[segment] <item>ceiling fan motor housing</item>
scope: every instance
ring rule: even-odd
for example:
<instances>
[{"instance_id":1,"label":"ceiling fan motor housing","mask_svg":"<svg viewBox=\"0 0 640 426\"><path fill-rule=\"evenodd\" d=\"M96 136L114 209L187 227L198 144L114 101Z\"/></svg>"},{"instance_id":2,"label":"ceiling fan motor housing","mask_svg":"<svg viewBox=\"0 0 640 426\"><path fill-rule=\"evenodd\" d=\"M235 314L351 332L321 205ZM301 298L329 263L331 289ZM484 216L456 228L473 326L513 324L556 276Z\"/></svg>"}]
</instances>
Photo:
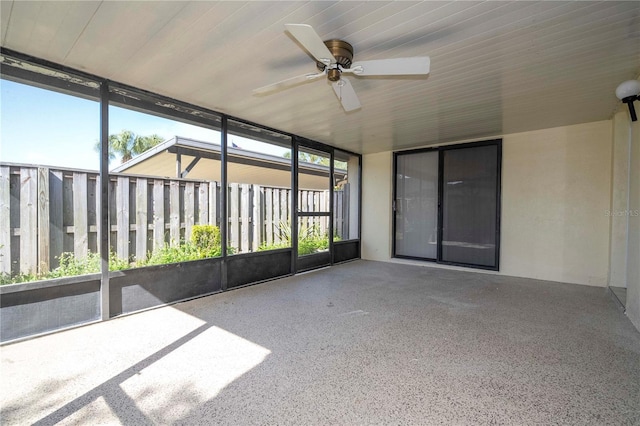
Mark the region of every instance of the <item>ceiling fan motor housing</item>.
<instances>
[{"instance_id":1,"label":"ceiling fan motor housing","mask_svg":"<svg viewBox=\"0 0 640 426\"><path fill-rule=\"evenodd\" d=\"M336 60L337 64L346 69L350 68L353 60L353 49L352 45L342 40L333 39L331 40L324 41L324 43ZM331 81L338 81L340 78L340 71L337 69L330 69L328 72L328 79ZM326 65L321 62L317 62L317 66L320 71L325 71Z\"/></svg>"}]
</instances>

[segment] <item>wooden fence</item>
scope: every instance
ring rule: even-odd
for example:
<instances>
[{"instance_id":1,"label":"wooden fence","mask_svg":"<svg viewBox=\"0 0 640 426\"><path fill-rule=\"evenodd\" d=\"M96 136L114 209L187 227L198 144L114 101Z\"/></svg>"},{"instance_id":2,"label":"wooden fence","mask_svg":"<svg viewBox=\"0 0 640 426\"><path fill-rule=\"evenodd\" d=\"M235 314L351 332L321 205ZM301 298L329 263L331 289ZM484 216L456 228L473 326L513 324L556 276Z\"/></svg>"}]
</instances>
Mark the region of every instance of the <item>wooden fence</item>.
<instances>
[{"instance_id":1,"label":"wooden fence","mask_svg":"<svg viewBox=\"0 0 640 426\"><path fill-rule=\"evenodd\" d=\"M98 250L98 229L100 176L95 172L77 170L0 164L0 273L20 273L45 272L58 266L58 258L62 252L71 252L80 258ZM109 183L110 231L110 249L123 259L143 258L151 251L168 244L178 244L182 240L189 239L193 225L200 224L220 225L220 183L212 181L199 181L184 179L168 179L120 174L111 174ZM255 251L263 244L277 244L288 237L291 224L291 189L232 183L228 186L228 231L229 245L239 253ZM298 197L298 209L310 212L329 211L329 191L301 190ZM348 184L343 190L334 191L335 233L339 236L348 235ZM301 229L315 227L323 233L328 231L328 217L301 217Z\"/></svg>"}]
</instances>

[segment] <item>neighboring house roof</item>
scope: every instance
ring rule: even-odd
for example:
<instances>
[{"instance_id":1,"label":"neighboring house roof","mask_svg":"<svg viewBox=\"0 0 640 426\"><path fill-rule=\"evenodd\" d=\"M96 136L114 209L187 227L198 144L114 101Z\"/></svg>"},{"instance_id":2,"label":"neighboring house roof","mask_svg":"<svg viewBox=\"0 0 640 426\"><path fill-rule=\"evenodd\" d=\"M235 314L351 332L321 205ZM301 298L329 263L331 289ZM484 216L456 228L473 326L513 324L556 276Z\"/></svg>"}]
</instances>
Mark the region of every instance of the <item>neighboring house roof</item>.
<instances>
[{"instance_id":1,"label":"neighboring house roof","mask_svg":"<svg viewBox=\"0 0 640 426\"><path fill-rule=\"evenodd\" d=\"M112 172L171 178L179 177L191 179L219 181L221 176L220 163L220 145L176 136L111 170ZM227 169L228 183L247 183L281 187L291 187L291 159L232 147L227 147L228 158ZM299 162L299 189L328 189L330 172L328 166L303 162ZM336 182L346 178L346 170L336 169Z\"/></svg>"}]
</instances>

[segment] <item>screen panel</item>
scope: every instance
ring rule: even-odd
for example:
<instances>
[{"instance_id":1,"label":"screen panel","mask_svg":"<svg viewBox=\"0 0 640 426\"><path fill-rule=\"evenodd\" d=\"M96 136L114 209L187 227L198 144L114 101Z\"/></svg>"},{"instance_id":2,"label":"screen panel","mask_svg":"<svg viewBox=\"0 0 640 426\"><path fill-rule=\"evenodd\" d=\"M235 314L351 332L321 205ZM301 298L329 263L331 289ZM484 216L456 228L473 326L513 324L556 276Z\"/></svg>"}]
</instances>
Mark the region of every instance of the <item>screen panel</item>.
<instances>
[{"instance_id":1,"label":"screen panel","mask_svg":"<svg viewBox=\"0 0 640 426\"><path fill-rule=\"evenodd\" d=\"M442 243L441 262L466 264L487 267L497 267L497 222L499 158L497 144L448 150L443 151L442 214Z\"/></svg>"}]
</instances>

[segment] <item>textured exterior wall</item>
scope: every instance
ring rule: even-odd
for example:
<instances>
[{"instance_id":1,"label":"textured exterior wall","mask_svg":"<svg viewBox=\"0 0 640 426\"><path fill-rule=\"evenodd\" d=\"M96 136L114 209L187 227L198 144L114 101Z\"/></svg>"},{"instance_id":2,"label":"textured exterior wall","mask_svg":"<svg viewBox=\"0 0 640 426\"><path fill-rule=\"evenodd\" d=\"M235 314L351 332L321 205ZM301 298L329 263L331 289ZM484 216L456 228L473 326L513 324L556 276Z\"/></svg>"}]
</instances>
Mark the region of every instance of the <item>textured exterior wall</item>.
<instances>
[{"instance_id":1,"label":"textured exterior wall","mask_svg":"<svg viewBox=\"0 0 640 426\"><path fill-rule=\"evenodd\" d=\"M612 133L611 120L529 132L503 136L501 244L501 274L606 287L609 273L609 249L610 219L607 213L611 207ZM391 206L393 180L391 151L363 156L363 258L374 260L391 260L392 217Z\"/></svg>"}]
</instances>

